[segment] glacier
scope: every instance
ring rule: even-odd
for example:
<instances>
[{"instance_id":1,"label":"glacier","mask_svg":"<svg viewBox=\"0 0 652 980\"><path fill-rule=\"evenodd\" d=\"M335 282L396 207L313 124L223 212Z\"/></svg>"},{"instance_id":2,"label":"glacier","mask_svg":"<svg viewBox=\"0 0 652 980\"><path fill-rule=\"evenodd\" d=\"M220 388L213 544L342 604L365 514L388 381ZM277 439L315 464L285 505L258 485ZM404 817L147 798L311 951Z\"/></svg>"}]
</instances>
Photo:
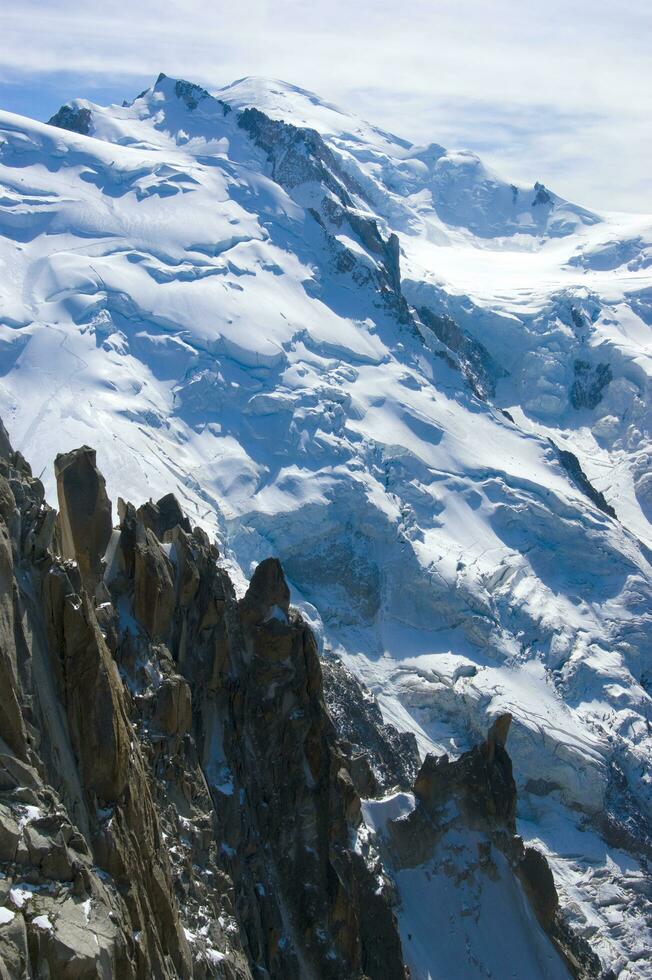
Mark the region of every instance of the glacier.
<instances>
[{"instance_id":1,"label":"glacier","mask_svg":"<svg viewBox=\"0 0 652 980\"><path fill-rule=\"evenodd\" d=\"M510 747L519 788L519 832L546 852L569 919L619 980L652 976L651 896L647 871L652 810L651 752L652 490L649 406L652 369L652 215L598 214L563 200L537 181L528 186L506 183L471 152L414 146L284 82L246 77L214 93L163 75L129 105L101 107L79 99L49 125L0 111L0 416L55 500L52 456L85 443L95 446L111 498L156 499L172 489L193 521L218 540L233 577L243 586L255 564L271 554L280 557L298 603L326 651L338 655L376 695L386 721L415 734L421 750L460 755L506 710L514 716ZM405 901L421 902L421 882Z\"/></svg>"}]
</instances>

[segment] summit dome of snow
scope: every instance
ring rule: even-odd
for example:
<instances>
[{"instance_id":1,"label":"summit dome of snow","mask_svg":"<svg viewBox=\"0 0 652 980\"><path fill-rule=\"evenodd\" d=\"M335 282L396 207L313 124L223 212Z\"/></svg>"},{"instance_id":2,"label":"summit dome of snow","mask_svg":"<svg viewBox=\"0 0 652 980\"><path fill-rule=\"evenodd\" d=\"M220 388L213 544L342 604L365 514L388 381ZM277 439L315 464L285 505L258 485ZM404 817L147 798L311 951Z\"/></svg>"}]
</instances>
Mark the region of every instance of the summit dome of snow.
<instances>
[{"instance_id":1,"label":"summit dome of snow","mask_svg":"<svg viewBox=\"0 0 652 980\"><path fill-rule=\"evenodd\" d=\"M235 572L273 553L281 561L325 647L337 651L377 694L387 720L416 733L421 749L460 753L504 710L515 716L510 748L520 789L520 832L548 853L570 916L620 980L652 975L644 858L652 809L650 716L652 593L650 398L652 315L652 217L596 214L562 199L535 179L529 187L506 183L470 152L413 146L285 83L246 78L211 95L199 86L161 76L153 87L123 107L75 103L50 126L0 111L0 411L16 447L30 458L53 496L52 454L86 444L96 447L109 494L141 499L175 491L192 520L218 536Z\"/></svg>"}]
</instances>

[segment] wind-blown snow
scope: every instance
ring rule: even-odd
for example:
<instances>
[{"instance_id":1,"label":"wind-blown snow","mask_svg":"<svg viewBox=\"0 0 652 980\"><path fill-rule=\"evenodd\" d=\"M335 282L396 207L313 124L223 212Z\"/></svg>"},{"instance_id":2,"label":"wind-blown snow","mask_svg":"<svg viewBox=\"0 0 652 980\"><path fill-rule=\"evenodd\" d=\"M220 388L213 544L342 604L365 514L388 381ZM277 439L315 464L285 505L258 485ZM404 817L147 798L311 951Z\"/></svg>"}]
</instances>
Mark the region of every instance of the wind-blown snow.
<instances>
[{"instance_id":1,"label":"wind-blown snow","mask_svg":"<svg viewBox=\"0 0 652 980\"><path fill-rule=\"evenodd\" d=\"M493 716L509 709L515 718L510 746L520 787L525 836L543 837L576 922L622 979L652 975L649 950L631 970L625 962L644 941L645 904L635 877L621 874L622 907L635 906L631 922L599 914L598 859L567 852L563 830L579 811L588 833L598 834L606 814L627 824L634 838L650 817L650 663L652 508L649 391L652 312L652 218L590 213L540 186L507 185L471 154L409 145L287 84L246 78L212 96L164 77L129 106L90 109L90 136L70 132L0 112L0 410L15 444L33 464L53 499L52 455L85 443L95 446L111 495L138 500L174 491L192 519L217 535L229 561L248 575L255 560L277 553L323 643L339 651L379 697L386 719L416 732L421 748L459 752L483 734ZM248 106L320 134L274 161L238 121ZM559 449L572 452L617 519L600 508L564 464ZM386 248L391 232L400 240L402 308Z\"/></svg>"}]
</instances>

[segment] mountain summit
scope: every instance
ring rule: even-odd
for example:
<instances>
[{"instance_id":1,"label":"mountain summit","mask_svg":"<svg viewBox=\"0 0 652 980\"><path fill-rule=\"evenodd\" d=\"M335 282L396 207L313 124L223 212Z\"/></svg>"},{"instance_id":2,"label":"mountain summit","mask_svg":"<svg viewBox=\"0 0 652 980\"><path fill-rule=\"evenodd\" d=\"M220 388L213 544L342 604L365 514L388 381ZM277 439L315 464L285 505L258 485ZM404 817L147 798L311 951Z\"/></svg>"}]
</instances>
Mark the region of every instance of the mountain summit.
<instances>
[{"instance_id":1,"label":"mountain summit","mask_svg":"<svg viewBox=\"0 0 652 980\"><path fill-rule=\"evenodd\" d=\"M117 772L134 771L150 786L158 742L143 734L131 757L120 740L133 710L149 732L151 709L168 736L192 739L193 779L207 781L201 810L224 829L225 858L204 866L229 876L245 906L229 908L239 931L231 962L278 977L290 962L324 977L334 921L368 894L353 870L360 849L383 869L382 915L397 919L387 962L406 962L414 977L508 975L535 977L611 974L623 980L652 976L647 865L650 843L652 536L651 419L652 217L594 213L559 197L535 176L530 186L506 183L471 152L414 146L284 82L245 78L215 92L164 75L128 105L101 107L81 99L63 107L45 124L0 111L0 413L18 455L6 448L6 476L21 514L32 498L34 513L57 500L54 455L93 451L107 500L146 501L137 517L122 503L106 552L81 555L45 534L40 555L79 563L65 595L79 598L111 702ZM249 798L247 850L219 793L245 758L227 752L197 704L204 679L189 675L181 626L184 589L216 589L215 568L226 596L203 611L220 659L219 624L268 636L270 696L317 719L330 790L313 786L305 714L287 717L289 746L306 745L307 766L296 769L292 805L316 825L315 888L328 889L331 860L343 892L316 898L325 939L304 946L305 931L282 917L303 904L286 881L269 908L261 897L265 822ZM201 936L196 959L222 952L223 930L201 934L203 891L180 926L192 887L182 878L171 917L170 947L162 951L160 927L143 939L146 965L169 956L182 976L193 958L179 929ZM361 921L346 919L334 962L375 978ZM235 685L228 723L256 739L256 765L284 767L283 749L265 745L259 716L241 715ZM87 852L101 869L94 835L106 817L87 811L96 788L77 737ZM24 542L12 507L6 531L15 538L16 588L29 605L19 563L41 560ZM249 624L250 579L280 594ZM511 714L508 763L485 769L506 747L487 730ZM97 591L98 562L113 568L118 538L124 543L121 572ZM306 662L282 673L289 635L301 637ZM467 779L480 786L490 816L475 825ZM234 645L228 654L244 684L249 647ZM16 682L16 697L37 695L35 674ZM188 548L203 570L177 578ZM320 692L314 662L318 648L330 686ZM279 575L286 575L301 622L290 613ZM163 827L172 801L159 785L165 802L152 804ZM150 660L140 665L126 634L136 636ZM255 687L250 709L266 717L266 699ZM44 497L24 473L26 458L42 480ZM334 838L318 824L332 804ZM512 936L508 949L494 942L502 927ZM0 911L11 924L19 910L15 902ZM255 799L267 807L272 776ZM201 623L192 618L192 636L204 645ZM244 769L232 786L250 792ZM64 684L56 702L71 710Z\"/></svg>"}]
</instances>

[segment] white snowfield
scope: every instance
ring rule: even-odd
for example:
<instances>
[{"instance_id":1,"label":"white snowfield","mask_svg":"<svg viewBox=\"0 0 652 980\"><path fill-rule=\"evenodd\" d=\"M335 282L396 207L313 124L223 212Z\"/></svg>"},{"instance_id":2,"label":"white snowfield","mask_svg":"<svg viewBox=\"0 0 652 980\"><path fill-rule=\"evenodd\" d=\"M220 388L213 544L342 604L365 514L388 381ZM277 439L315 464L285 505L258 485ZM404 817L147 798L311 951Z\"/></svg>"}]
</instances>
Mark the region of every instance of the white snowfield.
<instances>
[{"instance_id":1,"label":"white snowfield","mask_svg":"<svg viewBox=\"0 0 652 980\"><path fill-rule=\"evenodd\" d=\"M494 848L491 852L492 872L481 866L483 835L456 825L454 807L451 819L454 829L444 832L435 847L432 859L419 866L403 868L396 872L396 880L401 898L398 919L403 949L410 971L410 980L455 980L459 978L494 977L506 980L568 980L568 970L538 923L504 856ZM386 822L408 813L414 806L413 794L398 793L379 801L369 800L362 805L366 824L382 840L387 837Z\"/></svg>"},{"instance_id":2,"label":"white snowfield","mask_svg":"<svg viewBox=\"0 0 652 980\"><path fill-rule=\"evenodd\" d=\"M521 832L549 853L569 916L620 980L652 976L649 892L639 851L652 817L650 690L652 682L652 487L649 398L652 369L652 216L598 215L564 201L542 186L511 186L486 169L473 153L412 146L282 82L246 78L214 94L164 77L128 106L103 108L79 101L72 110L88 121L88 136L0 112L0 412L18 449L30 460L54 501L52 456L85 443L96 447L110 494L138 501L174 491L193 520L215 535L236 573L272 553L281 558L297 599L325 645L337 651L377 695L387 721L416 732L421 750L459 752L483 735L491 719L507 709L515 716L509 745L519 786ZM585 476L581 477L559 450L574 453ZM315 131L299 135L271 119Z\"/></svg>"}]
</instances>

